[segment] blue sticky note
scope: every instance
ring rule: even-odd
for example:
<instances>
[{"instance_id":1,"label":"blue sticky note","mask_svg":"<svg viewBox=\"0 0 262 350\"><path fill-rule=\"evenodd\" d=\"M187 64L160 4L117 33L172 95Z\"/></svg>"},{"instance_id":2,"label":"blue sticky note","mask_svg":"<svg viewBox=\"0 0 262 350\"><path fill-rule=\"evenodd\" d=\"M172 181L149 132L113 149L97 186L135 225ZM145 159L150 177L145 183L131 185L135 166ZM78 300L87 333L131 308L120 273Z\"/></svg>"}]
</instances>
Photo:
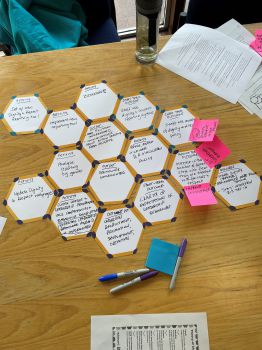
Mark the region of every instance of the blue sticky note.
<instances>
[{"instance_id":1,"label":"blue sticky note","mask_svg":"<svg viewBox=\"0 0 262 350\"><path fill-rule=\"evenodd\" d=\"M152 241L147 258L145 265L146 267L168 274L172 276L173 274L179 251L179 246L167 242L156 238L155 237Z\"/></svg>"}]
</instances>

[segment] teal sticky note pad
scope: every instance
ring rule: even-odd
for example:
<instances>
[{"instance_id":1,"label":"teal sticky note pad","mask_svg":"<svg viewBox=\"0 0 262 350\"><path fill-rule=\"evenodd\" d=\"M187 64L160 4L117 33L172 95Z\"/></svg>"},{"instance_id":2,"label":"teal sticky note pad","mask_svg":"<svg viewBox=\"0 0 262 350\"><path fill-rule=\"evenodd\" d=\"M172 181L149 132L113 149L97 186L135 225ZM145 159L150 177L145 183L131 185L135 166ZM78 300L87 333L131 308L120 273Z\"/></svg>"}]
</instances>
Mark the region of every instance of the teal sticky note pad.
<instances>
[{"instance_id":1,"label":"teal sticky note pad","mask_svg":"<svg viewBox=\"0 0 262 350\"><path fill-rule=\"evenodd\" d=\"M146 261L145 266L152 269L168 274L172 276L173 274L179 251L179 246L167 242L156 238L155 237L152 241Z\"/></svg>"}]
</instances>

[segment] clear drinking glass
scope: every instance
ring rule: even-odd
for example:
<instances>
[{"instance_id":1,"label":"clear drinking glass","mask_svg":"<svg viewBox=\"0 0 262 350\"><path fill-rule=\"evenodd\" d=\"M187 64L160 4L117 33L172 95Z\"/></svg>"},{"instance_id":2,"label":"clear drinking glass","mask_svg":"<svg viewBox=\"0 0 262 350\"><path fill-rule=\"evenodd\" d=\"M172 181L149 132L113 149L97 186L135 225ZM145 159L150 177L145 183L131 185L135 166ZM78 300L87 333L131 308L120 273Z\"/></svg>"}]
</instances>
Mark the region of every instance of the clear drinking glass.
<instances>
[{"instance_id":1,"label":"clear drinking glass","mask_svg":"<svg viewBox=\"0 0 262 350\"><path fill-rule=\"evenodd\" d=\"M136 0L136 59L141 63L151 63L155 61L157 57L158 48L159 25L161 8L162 4L162 0Z\"/></svg>"}]
</instances>

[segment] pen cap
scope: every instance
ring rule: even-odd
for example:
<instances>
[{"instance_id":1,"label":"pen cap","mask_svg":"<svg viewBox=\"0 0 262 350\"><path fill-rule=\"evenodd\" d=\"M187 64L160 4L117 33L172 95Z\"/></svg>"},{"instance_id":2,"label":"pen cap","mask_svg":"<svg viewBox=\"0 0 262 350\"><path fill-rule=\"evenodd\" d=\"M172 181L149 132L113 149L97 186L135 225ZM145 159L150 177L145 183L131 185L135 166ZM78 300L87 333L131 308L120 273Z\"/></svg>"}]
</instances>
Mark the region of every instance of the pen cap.
<instances>
[{"instance_id":1,"label":"pen cap","mask_svg":"<svg viewBox=\"0 0 262 350\"><path fill-rule=\"evenodd\" d=\"M141 281L142 280L145 280L154 276L158 274L158 271L151 271L147 273L140 276Z\"/></svg>"},{"instance_id":2,"label":"pen cap","mask_svg":"<svg viewBox=\"0 0 262 350\"><path fill-rule=\"evenodd\" d=\"M161 11L162 4L162 0L136 0L136 7L138 11L142 14L146 16L147 15L155 14Z\"/></svg>"},{"instance_id":3,"label":"pen cap","mask_svg":"<svg viewBox=\"0 0 262 350\"><path fill-rule=\"evenodd\" d=\"M185 248L186 250L187 240L185 239L184 238L181 244L179 252L179 256L182 257L184 254Z\"/></svg>"}]
</instances>

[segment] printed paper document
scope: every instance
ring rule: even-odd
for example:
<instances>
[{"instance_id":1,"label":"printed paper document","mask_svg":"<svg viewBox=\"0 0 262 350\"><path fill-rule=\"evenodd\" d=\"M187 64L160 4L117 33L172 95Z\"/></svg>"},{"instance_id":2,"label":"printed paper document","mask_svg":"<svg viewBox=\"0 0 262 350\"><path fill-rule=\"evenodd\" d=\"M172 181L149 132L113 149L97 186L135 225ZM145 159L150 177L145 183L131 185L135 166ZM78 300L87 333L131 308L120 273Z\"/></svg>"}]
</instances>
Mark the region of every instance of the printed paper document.
<instances>
[{"instance_id":1,"label":"printed paper document","mask_svg":"<svg viewBox=\"0 0 262 350\"><path fill-rule=\"evenodd\" d=\"M236 103L260 64L262 59L246 45L241 43L214 29L192 24L185 24L173 35L158 55L157 63L195 83L232 103Z\"/></svg>"},{"instance_id":2,"label":"printed paper document","mask_svg":"<svg viewBox=\"0 0 262 350\"><path fill-rule=\"evenodd\" d=\"M197 350L209 350L209 344L207 322L207 318L206 313L180 313L176 314L147 314L127 315L91 316L91 350L169 350Z\"/></svg>"}]
</instances>

